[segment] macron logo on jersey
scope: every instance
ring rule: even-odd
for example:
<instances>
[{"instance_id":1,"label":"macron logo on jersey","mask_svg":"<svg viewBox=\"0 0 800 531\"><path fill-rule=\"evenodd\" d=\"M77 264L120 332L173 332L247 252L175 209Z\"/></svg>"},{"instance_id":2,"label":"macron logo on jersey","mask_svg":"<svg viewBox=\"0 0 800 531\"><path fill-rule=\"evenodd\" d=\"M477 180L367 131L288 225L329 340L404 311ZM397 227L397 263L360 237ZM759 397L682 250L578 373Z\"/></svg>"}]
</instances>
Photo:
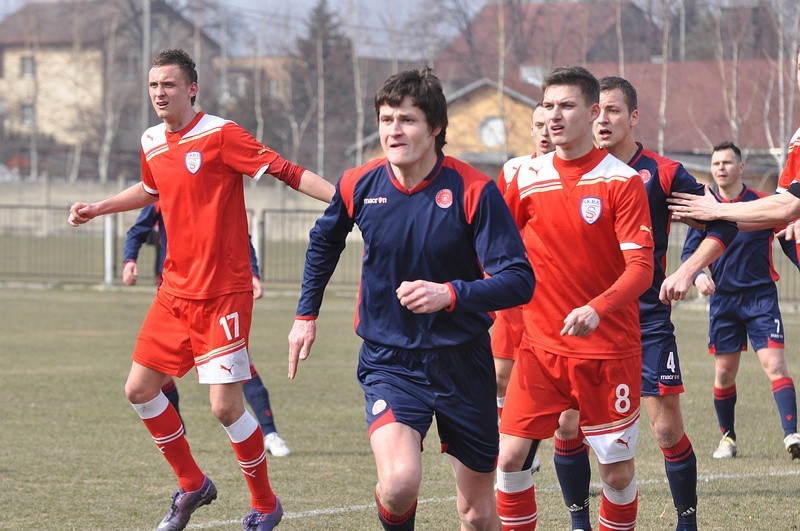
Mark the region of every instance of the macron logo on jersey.
<instances>
[{"instance_id":1,"label":"macron logo on jersey","mask_svg":"<svg viewBox=\"0 0 800 531\"><path fill-rule=\"evenodd\" d=\"M389 200L385 197L380 196L382 197L377 197L367 198L363 199L363 204L365 205L376 204L386 204Z\"/></svg>"}]
</instances>

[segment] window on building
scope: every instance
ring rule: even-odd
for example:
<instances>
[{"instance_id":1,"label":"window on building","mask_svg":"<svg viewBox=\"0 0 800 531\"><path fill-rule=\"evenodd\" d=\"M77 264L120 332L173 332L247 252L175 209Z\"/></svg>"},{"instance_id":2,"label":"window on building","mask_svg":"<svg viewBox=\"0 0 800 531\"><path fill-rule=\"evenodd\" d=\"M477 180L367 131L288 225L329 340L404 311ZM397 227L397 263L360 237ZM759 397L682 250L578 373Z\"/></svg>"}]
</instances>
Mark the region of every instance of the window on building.
<instances>
[{"instance_id":1,"label":"window on building","mask_svg":"<svg viewBox=\"0 0 800 531\"><path fill-rule=\"evenodd\" d=\"M35 108L33 104L23 104L21 110L21 119L22 125L27 126L33 126L35 119Z\"/></svg>"},{"instance_id":2,"label":"window on building","mask_svg":"<svg viewBox=\"0 0 800 531\"><path fill-rule=\"evenodd\" d=\"M21 59L21 73L23 78L31 77L35 77L35 62L33 56L22 56Z\"/></svg>"}]
</instances>

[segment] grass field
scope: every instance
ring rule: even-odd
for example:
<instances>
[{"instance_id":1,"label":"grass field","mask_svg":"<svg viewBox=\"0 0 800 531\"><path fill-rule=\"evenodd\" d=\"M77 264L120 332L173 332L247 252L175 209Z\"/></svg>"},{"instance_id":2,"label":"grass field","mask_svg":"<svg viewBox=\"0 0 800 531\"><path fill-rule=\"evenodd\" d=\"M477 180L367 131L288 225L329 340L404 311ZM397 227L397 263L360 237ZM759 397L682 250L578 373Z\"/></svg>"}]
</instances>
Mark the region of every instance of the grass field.
<instances>
[{"instance_id":1,"label":"grass field","mask_svg":"<svg viewBox=\"0 0 800 531\"><path fill-rule=\"evenodd\" d=\"M71 529L126 530L153 529L166 511L175 484L170 471L122 393L134 339L153 292L146 290L24 290L0 288L0 343L0 529ZM286 509L282 530L378 530L373 498L375 472L365 433L363 398L354 377L358 342L352 330L353 295L329 293L324 305L312 358L301 366L297 380L286 380L286 337L294 314L295 296L273 296L256 302L251 342L255 363L269 388L279 430L294 451L288 458L269 458L270 478ZM687 429L699 458L699 521L703 529L748 530L800 530L800 508L797 503L800 463L790 461L782 445L782 434L770 387L752 354L744 358L738 381L737 431L741 457L721 462L710 458L719 438L712 402L712 361L705 352L706 313L681 307L674 313L687 391L682 399ZM199 463L218 485L220 498L194 515L189 529L237 529L248 508L248 494L224 432L209 412L206 390L189 374L179 384L188 436ZM453 483L447 459L439 454L435 428L426 439L423 482L416 528L423 530L458 529ZM640 488L639 530L674 530L674 513L664 476L662 456L643 424L636 467ZM539 530L568 530L568 520L551 462L552 446L548 441L541 446L542 471L535 476L540 514ZM799 376L798 343L799 316L785 314L790 368ZM592 499L594 522L600 497Z\"/></svg>"}]
</instances>

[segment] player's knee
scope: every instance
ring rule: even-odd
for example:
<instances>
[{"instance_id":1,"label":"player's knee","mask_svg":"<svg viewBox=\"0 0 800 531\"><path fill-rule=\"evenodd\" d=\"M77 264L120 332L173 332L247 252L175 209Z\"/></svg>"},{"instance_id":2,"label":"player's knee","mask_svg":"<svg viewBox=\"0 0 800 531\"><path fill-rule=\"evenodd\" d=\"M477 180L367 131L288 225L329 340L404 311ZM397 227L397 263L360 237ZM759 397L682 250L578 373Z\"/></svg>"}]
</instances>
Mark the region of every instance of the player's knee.
<instances>
[{"instance_id":1,"label":"player's knee","mask_svg":"<svg viewBox=\"0 0 800 531\"><path fill-rule=\"evenodd\" d=\"M684 432L684 427L680 418L663 417L655 421L651 419L650 424L651 432L654 438L661 448L669 448L675 445L682 439Z\"/></svg>"},{"instance_id":2,"label":"player's knee","mask_svg":"<svg viewBox=\"0 0 800 531\"><path fill-rule=\"evenodd\" d=\"M410 475L396 474L392 474L379 483L378 490L381 504L395 514L402 514L410 508L418 497L419 489L419 481L414 480Z\"/></svg>"},{"instance_id":3,"label":"player's knee","mask_svg":"<svg viewBox=\"0 0 800 531\"><path fill-rule=\"evenodd\" d=\"M630 460L601 467L601 479L604 484L618 491L624 491L631 483L635 476L633 460Z\"/></svg>"},{"instance_id":4,"label":"player's knee","mask_svg":"<svg viewBox=\"0 0 800 531\"><path fill-rule=\"evenodd\" d=\"M462 523L462 529L492 529L496 527L494 524L497 522L497 515L494 500L494 496L490 499L492 503L484 503L476 505L471 504L459 509L459 516Z\"/></svg>"},{"instance_id":5,"label":"player's knee","mask_svg":"<svg viewBox=\"0 0 800 531\"><path fill-rule=\"evenodd\" d=\"M223 426L230 426L240 419L244 412L244 408L222 402L220 402L211 404L212 413Z\"/></svg>"},{"instance_id":6,"label":"player's knee","mask_svg":"<svg viewBox=\"0 0 800 531\"><path fill-rule=\"evenodd\" d=\"M131 404L144 404L154 399L158 394L161 388L151 388L140 384L139 382L128 380L125 385L124 391L126 397Z\"/></svg>"},{"instance_id":7,"label":"player's knee","mask_svg":"<svg viewBox=\"0 0 800 531\"><path fill-rule=\"evenodd\" d=\"M777 358L777 357L770 358L763 366L765 372L769 378L774 379L782 378L788 376L788 372L785 360L782 356Z\"/></svg>"},{"instance_id":8,"label":"player's knee","mask_svg":"<svg viewBox=\"0 0 800 531\"><path fill-rule=\"evenodd\" d=\"M504 451L502 449L498 457L498 462L497 469L506 472L516 472L521 471L525 462L527 455L527 453Z\"/></svg>"}]
</instances>

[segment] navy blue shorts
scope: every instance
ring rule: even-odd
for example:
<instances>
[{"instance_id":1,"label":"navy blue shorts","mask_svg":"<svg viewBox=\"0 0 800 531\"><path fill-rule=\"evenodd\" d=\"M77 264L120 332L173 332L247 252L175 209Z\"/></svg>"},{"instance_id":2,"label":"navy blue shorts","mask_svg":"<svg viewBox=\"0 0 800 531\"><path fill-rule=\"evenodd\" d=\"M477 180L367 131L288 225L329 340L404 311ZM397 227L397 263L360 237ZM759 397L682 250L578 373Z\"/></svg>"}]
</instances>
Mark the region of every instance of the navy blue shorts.
<instances>
[{"instance_id":1,"label":"navy blue shorts","mask_svg":"<svg viewBox=\"0 0 800 531\"><path fill-rule=\"evenodd\" d=\"M776 286L772 284L763 288L750 290L732 294L715 293L710 298L709 352L713 354L737 353L746 350L748 336L755 351L765 348L784 348L784 333Z\"/></svg>"},{"instance_id":2,"label":"navy blue shorts","mask_svg":"<svg viewBox=\"0 0 800 531\"><path fill-rule=\"evenodd\" d=\"M654 326L643 325L642 332L642 387L641 392L642 396L662 396L670 394L678 394L684 391L676 341L674 333L674 326L668 321L662 325Z\"/></svg>"},{"instance_id":3,"label":"navy blue shorts","mask_svg":"<svg viewBox=\"0 0 800 531\"><path fill-rule=\"evenodd\" d=\"M379 427L392 422L398 422L409 426L419 432L424 439L435 415L442 451L450 454L470 469L479 472L491 472L495 470L499 447L495 375L489 335L487 333L472 342L450 348L434 350L406 350L387 347L364 341L360 351L357 375L366 398L366 419L370 434Z\"/></svg>"}]
</instances>

